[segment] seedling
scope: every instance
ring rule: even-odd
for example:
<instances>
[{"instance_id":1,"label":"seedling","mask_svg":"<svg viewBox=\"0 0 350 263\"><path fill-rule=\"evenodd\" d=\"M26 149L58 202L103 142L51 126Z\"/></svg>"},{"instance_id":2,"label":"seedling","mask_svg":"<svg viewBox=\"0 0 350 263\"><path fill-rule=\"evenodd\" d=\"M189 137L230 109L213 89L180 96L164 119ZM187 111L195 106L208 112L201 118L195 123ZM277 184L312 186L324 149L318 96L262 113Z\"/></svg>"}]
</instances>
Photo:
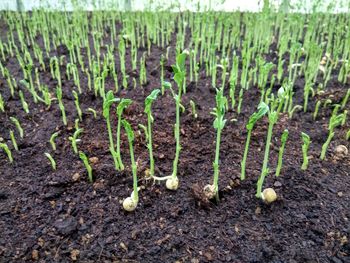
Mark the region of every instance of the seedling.
<instances>
[{"instance_id":1,"label":"seedling","mask_svg":"<svg viewBox=\"0 0 350 263\"><path fill-rule=\"evenodd\" d=\"M269 110L269 109L268 105L263 102L261 103L260 103L258 107L258 111L253 113L250 117L247 126L246 124L246 128L248 132L243 158L241 164L241 180L244 180L245 178L245 170L247 157L250 143L252 130L253 130L255 123L265 115Z\"/></svg>"},{"instance_id":2,"label":"seedling","mask_svg":"<svg viewBox=\"0 0 350 263\"><path fill-rule=\"evenodd\" d=\"M326 142L323 144L321 153L320 158L322 160L324 160L326 153L326 152L331 141L335 134L334 129L341 124L344 117L345 117L344 113L342 114L336 115L336 111L335 114L333 114L330 120L329 125L329 129L328 127L329 133Z\"/></svg>"},{"instance_id":3,"label":"seedling","mask_svg":"<svg viewBox=\"0 0 350 263\"><path fill-rule=\"evenodd\" d=\"M288 138L289 133L288 130L284 130L284 131L281 137L281 145L279 151L278 160L278 164L276 170L276 176L277 178L280 174L281 168L282 168L283 156L286 142Z\"/></svg>"},{"instance_id":4,"label":"seedling","mask_svg":"<svg viewBox=\"0 0 350 263\"><path fill-rule=\"evenodd\" d=\"M313 114L313 118L315 121L318 115L319 110L321 103L321 102L322 101L318 100L315 106L315 109Z\"/></svg>"},{"instance_id":5,"label":"seedling","mask_svg":"<svg viewBox=\"0 0 350 263\"><path fill-rule=\"evenodd\" d=\"M20 89L19 94L19 95L21 102L23 110L28 114L29 114L29 107L26 101L25 100L24 96L22 91Z\"/></svg>"},{"instance_id":6,"label":"seedling","mask_svg":"<svg viewBox=\"0 0 350 263\"><path fill-rule=\"evenodd\" d=\"M86 169L88 173L88 179L91 184L93 181L92 169L90 163L89 165L89 161L86 155L81 151L80 150L79 155L80 159L82 160Z\"/></svg>"},{"instance_id":7,"label":"seedling","mask_svg":"<svg viewBox=\"0 0 350 263\"><path fill-rule=\"evenodd\" d=\"M18 119L14 117L10 117L10 119L15 125L19 133L21 138L25 137L24 136L24 132Z\"/></svg>"},{"instance_id":8,"label":"seedling","mask_svg":"<svg viewBox=\"0 0 350 263\"><path fill-rule=\"evenodd\" d=\"M115 151L113 138L110 120L110 108L112 104L120 100L118 99L120 98L115 98L112 91L108 91L110 92L107 92L105 99L103 103L103 115L106 120L107 125L107 129L109 138L109 143L110 147L109 148L114 160L115 167L116 171L120 169L119 164L117 157L116 151Z\"/></svg>"},{"instance_id":9,"label":"seedling","mask_svg":"<svg viewBox=\"0 0 350 263\"><path fill-rule=\"evenodd\" d=\"M2 148L5 152L6 153L8 158L11 164L13 161L13 159L11 151L7 145L8 144L2 143L0 143L0 148Z\"/></svg>"},{"instance_id":10,"label":"seedling","mask_svg":"<svg viewBox=\"0 0 350 263\"><path fill-rule=\"evenodd\" d=\"M74 136L70 136L69 139L71 141L74 153L77 154L78 154L77 142L80 140L77 139L80 134L81 134L83 130L82 128L80 129L76 129L76 130L73 135Z\"/></svg>"},{"instance_id":11,"label":"seedling","mask_svg":"<svg viewBox=\"0 0 350 263\"><path fill-rule=\"evenodd\" d=\"M184 92L185 80L185 75L186 71L185 64L187 54L185 51L176 56L176 64L171 66L175 74L174 79L177 85L178 89L178 94L175 94L171 87L170 83L166 83L165 86L166 88L170 88L174 99L176 103L176 122L174 130L175 139L176 141L175 158L173 162L173 171L171 177L167 179L166 183L166 187L170 190L176 190L179 184L177 176L177 171L180 153L181 149L180 140L180 119L181 97L183 90Z\"/></svg>"},{"instance_id":12,"label":"seedling","mask_svg":"<svg viewBox=\"0 0 350 263\"><path fill-rule=\"evenodd\" d=\"M88 108L87 111L91 112L93 115L95 120L96 118L97 120L97 114L96 110L95 110L92 108Z\"/></svg>"},{"instance_id":13,"label":"seedling","mask_svg":"<svg viewBox=\"0 0 350 263\"><path fill-rule=\"evenodd\" d=\"M131 106L132 100L130 99L123 99L125 98L121 99L118 105L116 110L118 118L117 129L117 141L116 156L120 170L124 170L124 166L121 158L120 149L120 136L122 117L123 112L130 104Z\"/></svg>"},{"instance_id":14,"label":"seedling","mask_svg":"<svg viewBox=\"0 0 350 263\"><path fill-rule=\"evenodd\" d=\"M82 113L79 102L79 97L76 91L73 90L72 92L74 97L74 101L76 108L78 116L80 121L82 121Z\"/></svg>"},{"instance_id":15,"label":"seedling","mask_svg":"<svg viewBox=\"0 0 350 263\"><path fill-rule=\"evenodd\" d=\"M5 112L5 103L1 94L0 92L0 110L1 112Z\"/></svg>"},{"instance_id":16,"label":"seedling","mask_svg":"<svg viewBox=\"0 0 350 263\"><path fill-rule=\"evenodd\" d=\"M306 170L308 166L309 161L308 152L309 147L310 143L311 143L310 138L307 134L302 132L301 134L303 142L302 149L303 158L303 162L301 168L302 170Z\"/></svg>"},{"instance_id":17,"label":"seedling","mask_svg":"<svg viewBox=\"0 0 350 263\"><path fill-rule=\"evenodd\" d=\"M196 109L196 105L194 101L192 100L190 100L191 110L191 112L194 118L196 119L198 116Z\"/></svg>"},{"instance_id":18,"label":"seedling","mask_svg":"<svg viewBox=\"0 0 350 263\"><path fill-rule=\"evenodd\" d=\"M268 165L269 154L272 136L273 128L276 123L277 123L278 117L278 112L274 110L273 106L269 111L268 114L269 123L267 135L265 150L263 164L261 174L258 180L257 187L256 197L258 198L262 198L264 201L264 195L262 195L262 187L264 180L266 176L269 172ZM273 101L272 104L274 104Z\"/></svg>"},{"instance_id":19,"label":"seedling","mask_svg":"<svg viewBox=\"0 0 350 263\"><path fill-rule=\"evenodd\" d=\"M56 146L55 139L58 137L59 133L60 132L56 132L52 134L49 141L50 141L51 146L54 152L55 150L56 152Z\"/></svg>"},{"instance_id":20,"label":"seedling","mask_svg":"<svg viewBox=\"0 0 350 263\"><path fill-rule=\"evenodd\" d=\"M67 121L66 116L65 109L62 99L62 89L59 87L57 87L56 90L56 94L58 101L60 110L61 110L63 124L66 126L67 125Z\"/></svg>"},{"instance_id":21,"label":"seedling","mask_svg":"<svg viewBox=\"0 0 350 263\"><path fill-rule=\"evenodd\" d=\"M56 163L54 159L53 158L50 153L45 152L45 155L49 160L54 171L55 169L56 171Z\"/></svg>"},{"instance_id":22,"label":"seedling","mask_svg":"<svg viewBox=\"0 0 350 263\"><path fill-rule=\"evenodd\" d=\"M151 92L151 93L145 100L145 107L144 111L147 115L147 124L146 137L148 141L147 147L149 151L150 165L150 176L153 177L154 175L154 160L153 156L152 137L152 124L154 120L151 110L152 104L157 97L160 92L160 89L156 89Z\"/></svg>"},{"instance_id":23,"label":"seedling","mask_svg":"<svg viewBox=\"0 0 350 263\"><path fill-rule=\"evenodd\" d=\"M18 151L18 147L16 139L14 135L14 134L13 130L10 130L10 136L13 146L16 151Z\"/></svg>"},{"instance_id":24,"label":"seedling","mask_svg":"<svg viewBox=\"0 0 350 263\"><path fill-rule=\"evenodd\" d=\"M135 210L139 200L138 193L137 171L137 165L135 161L133 148L134 134L133 130L130 124L126 120L122 120L122 123L124 127L127 134L129 145L131 164L133 179L133 192L132 192L130 197L126 198L123 202L123 209L129 212Z\"/></svg>"},{"instance_id":25,"label":"seedling","mask_svg":"<svg viewBox=\"0 0 350 263\"><path fill-rule=\"evenodd\" d=\"M341 108L344 109L349 99L350 95L350 88L349 88L346 93L346 94L343 99L341 104Z\"/></svg>"},{"instance_id":26,"label":"seedling","mask_svg":"<svg viewBox=\"0 0 350 263\"><path fill-rule=\"evenodd\" d=\"M220 89L216 89L216 106L211 113L216 117L213 125L217 132L216 142L215 159L213 165L214 169L214 173L213 184L205 186L204 192L209 199L214 198L215 196L217 203L219 200L218 184L219 174L219 156L220 152L221 134L226 122L226 119L224 119L225 111L227 104L227 98L223 94L224 88Z\"/></svg>"}]
</instances>

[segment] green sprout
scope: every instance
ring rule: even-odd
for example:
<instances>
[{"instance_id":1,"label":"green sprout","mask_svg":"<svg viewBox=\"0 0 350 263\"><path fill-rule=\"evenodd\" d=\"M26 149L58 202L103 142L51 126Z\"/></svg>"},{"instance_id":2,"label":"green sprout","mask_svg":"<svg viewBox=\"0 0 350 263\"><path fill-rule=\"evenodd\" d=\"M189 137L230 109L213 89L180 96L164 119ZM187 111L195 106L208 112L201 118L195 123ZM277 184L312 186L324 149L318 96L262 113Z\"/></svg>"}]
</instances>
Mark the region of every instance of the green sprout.
<instances>
[{"instance_id":1,"label":"green sprout","mask_svg":"<svg viewBox=\"0 0 350 263\"><path fill-rule=\"evenodd\" d=\"M49 141L52 147L53 151L56 151L56 146L55 139L58 137L59 133L60 132L56 132L52 134Z\"/></svg>"},{"instance_id":2,"label":"green sprout","mask_svg":"<svg viewBox=\"0 0 350 263\"><path fill-rule=\"evenodd\" d=\"M14 117L10 117L10 119L15 125L19 133L21 138L25 137L24 136L24 132L18 119Z\"/></svg>"},{"instance_id":3,"label":"green sprout","mask_svg":"<svg viewBox=\"0 0 350 263\"><path fill-rule=\"evenodd\" d=\"M156 89L151 92L151 93L145 100L145 107L144 111L147 115L147 128L146 137L148 141L147 147L149 151L150 165L150 176L153 177L154 175L154 159L153 155L152 138L152 124L154 120L152 115L152 111L151 110L152 104L156 99L161 90L157 89Z\"/></svg>"},{"instance_id":4,"label":"green sprout","mask_svg":"<svg viewBox=\"0 0 350 263\"><path fill-rule=\"evenodd\" d=\"M18 147L17 143L13 130L10 130L10 137L15 150L18 151Z\"/></svg>"},{"instance_id":5,"label":"green sprout","mask_svg":"<svg viewBox=\"0 0 350 263\"><path fill-rule=\"evenodd\" d=\"M82 113L79 102L79 97L77 92L73 90L72 92L74 97L74 101L76 108L78 116L80 121L82 121Z\"/></svg>"},{"instance_id":6,"label":"green sprout","mask_svg":"<svg viewBox=\"0 0 350 263\"><path fill-rule=\"evenodd\" d=\"M246 124L246 128L248 132L243 158L241 164L241 180L244 180L245 178L245 170L247 157L250 143L251 135L253 129L256 122L264 116L269 110L269 109L268 105L263 102L261 103L260 103L258 107L258 111L253 113L250 117L247 126Z\"/></svg>"},{"instance_id":7,"label":"green sprout","mask_svg":"<svg viewBox=\"0 0 350 263\"><path fill-rule=\"evenodd\" d=\"M29 108L28 104L25 100L23 93L20 89L19 91L19 95L23 110L28 114L29 114Z\"/></svg>"},{"instance_id":8,"label":"green sprout","mask_svg":"<svg viewBox=\"0 0 350 263\"><path fill-rule=\"evenodd\" d=\"M269 172L268 165L269 154L270 150L272 135L274 125L277 123L278 117L278 112L274 110L274 107L270 107L270 109L268 112L268 117L269 123L267 135L265 150L264 154L263 165L262 169L261 174L258 180L257 187L256 197L258 198L262 198L264 201L264 195L262 195L262 187L264 180L266 176Z\"/></svg>"},{"instance_id":9,"label":"green sprout","mask_svg":"<svg viewBox=\"0 0 350 263\"><path fill-rule=\"evenodd\" d=\"M341 108L344 109L350 97L350 88L349 88L346 93L346 94L343 99L341 104Z\"/></svg>"},{"instance_id":10,"label":"green sprout","mask_svg":"<svg viewBox=\"0 0 350 263\"><path fill-rule=\"evenodd\" d=\"M214 108L212 113L216 117L213 125L217 132L216 142L215 159L213 165L214 171L213 184L205 186L204 191L206 195L209 199L215 197L217 202L219 201L219 190L218 186L219 172L219 156L220 152L221 134L226 122L226 119L224 119L225 111L227 104L227 98L223 95L224 89L222 88L216 90L217 94L216 95L216 108Z\"/></svg>"},{"instance_id":11,"label":"green sprout","mask_svg":"<svg viewBox=\"0 0 350 263\"><path fill-rule=\"evenodd\" d=\"M345 140L349 140L350 138L350 129L349 129L346 134L345 138L347 139Z\"/></svg>"},{"instance_id":12,"label":"green sprout","mask_svg":"<svg viewBox=\"0 0 350 263\"><path fill-rule=\"evenodd\" d=\"M127 211L129 212L135 210L139 200L138 194L138 190L137 167L134 156L133 144L134 138L134 133L130 123L125 120L121 120L127 134L129 145L131 164L133 179L133 191L130 197L126 198L123 203L123 208Z\"/></svg>"},{"instance_id":13,"label":"green sprout","mask_svg":"<svg viewBox=\"0 0 350 263\"><path fill-rule=\"evenodd\" d=\"M116 156L118 164L118 166L120 170L124 170L124 166L121 158L120 149L120 141L121 129L122 115L124 110L130 105L131 105L132 101L131 99L123 99L125 98L121 99L118 105L116 110L118 118L117 129L117 135Z\"/></svg>"},{"instance_id":14,"label":"green sprout","mask_svg":"<svg viewBox=\"0 0 350 263\"><path fill-rule=\"evenodd\" d=\"M285 129L281 137L281 145L279 150L278 161L277 167L276 170L276 176L277 178L280 174L282 166L283 160L283 156L286 142L288 138L289 133L287 129Z\"/></svg>"},{"instance_id":15,"label":"green sprout","mask_svg":"<svg viewBox=\"0 0 350 263\"><path fill-rule=\"evenodd\" d=\"M103 105L103 115L106 120L107 125L107 129L109 138L109 143L110 147L109 148L114 160L115 168L117 170L119 170L119 163L117 157L117 155L115 151L113 138L110 120L110 108L113 103L119 101L119 98L115 98L112 91L108 91L104 100Z\"/></svg>"},{"instance_id":16,"label":"green sprout","mask_svg":"<svg viewBox=\"0 0 350 263\"><path fill-rule=\"evenodd\" d=\"M306 170L308 166L309 161L308 152L309 146L311 142L310 139L309 135L305 134L307 133L302 132L301 134L303 142L302 149L303 158L303 162L301 168L302 170Z\"/></svg>"},{"instance_id":17,"label":"green sprout","mask_svg":"<svg viewBox=\"0 0 350 263\"><path fill-rule=\"evenodd\" d=\"M59 105L59 107L61 111L63 123L66 127L67 124L67 121L66 116L65 109L62 99L62 89L59 87L56 88L56 93Z\"/></svg>"},{"instance_id":18,"label":"green sprout","mask_svg":"<svg viewBox=\"0 0 350 263\"><path fill-rule=\"evenodd\" d=\"M181 97L184 90L185 84L185 74L186 72L185 63L187 52L185 51L177 55L176 60L176 64L171 66L175 74L174 79L177 85L178 89L178 94L175 93L170 82L165 82L162 84L166 89L170 89L171 92L176 104L176 121L174 129L174 134L176 142L175 157L173 163L173 171L170 176L160 177L153 177L154 179L159 181L166 180L166 187L170 190L177 190L179 185L179 181L177 175L177 171L180 153L181 149L180 140L180 109L184 108L181 102Z\"/></svg>"},{"instance_id":19,"label":"green sprout","mask_svg":"<svg viewBox=\"0 0 350 263\"><path fill-rule=\"evenodd\" d=\"M95 120L97 117L97 113L95 109L94 111L94 109L89 107L87 110L88 111L92 113L94 117Z\"/></svg>"},{"instance_id":20,"label":"green sprout","mask_svg":"<svg viewBox=\"0 0 350 263\"><path fill-rule=\"evenodd\" d=\"M6 153L8 158L11 164L13 161L13 159L12 154L8 146L6 146L8 145L4 143L0 143L0 148L2 148L5 152Z\"/></svg>"},{"instance_id":21,"label":"green sprout","mask_svg":"<svg viewBox=\"0 0 350 263\"><path fill-rule=\"evenodd\" d=\"M1 112L5 112L5 103L3 98L0 92L0 110Z\"/></svg>"},{"instance_id":22,"label":"green sprout","mask_svg":"<svg viewBox=\"0 0 350 263\"><path fill-rule=\"evenodd\" d=\"M76 130L73 135L74 136L70 136L69 139L71 141L74 153L77 154L78 154L77 141L78 143L79 139L77 139L80 134L81 134L83 130L82 128L80 129L76 129Z\"/></svg>"},{"instance_id":23,"label":"green sprout","mask_svg":"<svg viewBox=\"0 0 350 263\"><path fill-rule=\"evenodd\" d=\"M80 159L82 160L86 169L88 173L88 179L91 184L93 181L92 168L86 155L81 151L80 150L79 155Z\"/></svg>"},{"instance_id":24,"label":"green sprout","mask_svg":"<svg viewBox=\"0 0 350 263\"><path fill-rule=\"evenodd\" d=\"M45 153L45 155L49 160L54 171L55 169L56 171L56 163L54 159L53 158L50 153L45 152L44 155Z\"/></svg>"},{"instance_id":25,"label":"green sprout","mask_svg":"<svg viewBox=\"0 0 350 263\"><path fill-rule=\"evenodd\" d=\"M190 100L191 110L191 112L194 118L196 119L198 116L196 109L196 105L194 101L192 100Z\"/></svg>"},{"instance_id":26,"label":"green sprout","mask_svg":"<svg viewBox=\"0 0 350 263\"><path fill-rule=\"evenodd\" d=\"M315 106L315 109L313 115L313 120L317 120L316 119L318 115L319 110L321 103L321 102L322 101L318 100Z\"/></svg>"},{"instance_id":27,"label":"green sprout","mask_svg":"<svg viewBox=\"0 0 350 263\"><path fill-rule=\"evenodd\" d=\"M332 112L334 113L331 117L329 124L328 130L329 130L328 136L326 142L322 145L322 149L320 157L321 160L324 160L326 153L326 152L331 141L335 134L334 130L337 126L341 125L342 121L345 116L343 112L343 114L336 115L336 111Z\"/></svg>"}]
</instances>

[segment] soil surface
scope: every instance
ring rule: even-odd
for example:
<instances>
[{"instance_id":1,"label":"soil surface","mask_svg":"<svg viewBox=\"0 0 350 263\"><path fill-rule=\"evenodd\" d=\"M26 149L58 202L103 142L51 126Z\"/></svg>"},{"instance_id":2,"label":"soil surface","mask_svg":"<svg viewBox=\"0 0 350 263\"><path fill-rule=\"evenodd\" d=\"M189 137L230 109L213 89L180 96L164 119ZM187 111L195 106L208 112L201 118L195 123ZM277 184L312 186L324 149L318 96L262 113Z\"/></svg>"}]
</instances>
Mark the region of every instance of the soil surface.
<instances>
[{"instance_id":1,"label":"soil surface","mask_svg":"<svg viewBox=\"0 0 350 263\"><path fill-rule=\"evenodd\" d=\"M0 78L0 86L6 105L6 112L0 115L0 135L10 145L9 129L16 130L8 116L17 116L24 130L24 138L20 139L16 132L19 152L13 151L14 162L10 165L4 152L0 151L0 262L68 262L74 260L81 262L325 262L350 262L350 194L350 156L338 158L335 154L335 147L341 144L350 146L344 137L350 123L337 129L324 162L319 159L321 148L327 137L327 127L332 108L322 108L316 121L312 117L316 98L310 98L309 112L295 112L292 120L282 113L274 129L269 165L271 171L265 182L265 187L275 187L279 200L268 206L255 198L256 183L261 170L267 130L267 119L263 118L254 129L247 162L247 180L239 181L240 165L247 133L245 127L248 118L256 109L259 99L259 91L255 86L245 92L241 114L230 111L225 115L228 121L223 131L220 153L220 200L219 204L203 199L200 189L212 181L216 133L213 127L213 116L208 114L215 105L215 92L211 87L211 79L205 76L205 66L201 65L201 73L198 84L187 82L187 92L183 97L184 112L181 116L181 142L182 148L178 170L180 186L177 191L168 191L163 184L155 184L143 176L148 164L148 152L144 134L137 126L146 122L143 106L145 97L155 88L160 87L159 59L167 50L152 45L151 55L147 57L148 83L133 90L131 80L129 88L120 92L118 96L132 99L133 103L124 115L136 131L135 156L138 162L140 201L136 210L129 214L122 209L121 202L132 192L132 176L126 134L122 133L122 157L126 167L125 171L116 173L109 149L106 123L102 115L102 99L94 97L93 92L88 90L86 76L81 78L83 93L79 96L84 119L79 126L84 129L77 147L92 159L94 183L88 183L86 171L78 155L74 155L69 138L74 132L74 121L77 115L72 92L75 84L62 73L64 101L69 125L63 126L60 109L55 101L49 110L42 104L34 104L29 93L25 94L31 112L25 115L18 95L13 100L8 92L6 80ZM156 100L153 105L154 125L154 153L158 177L171 174L175 148L173 126L175 122L175 102L168 92ZM284 129L290 130L280 177L274 176L281 136ZM335 74L328 85L325 96L332 96L334 103L345 94L350 84L338 84ZM306 132L311 138L309 169L302 172L301 132ZM18 82L23 78L21 69L14 56L4 63ZM294 104L302 104L304 80L301 76L296 82ZM57 83L48 72L40 72L41 80L54 91ZM171 48L170 58L167 62L165 79L170 80L172 76L170 65L174 63L175 48ZM59 130L56 152L52 151L49 141L51 134ZM54 172L44 152L50 152L58 164ZM190 99L197 103L198 119L191 115ZM50 55L69 55L67 48L62 46ZM106 91L114 88L113 79L106 79ZM127 71L130 76L138 76L127 63ZM97 111L97 119L86 109L90 107ZM116 131L116 115L112 113L112 125Z\"/></svg>"}]
</instances>

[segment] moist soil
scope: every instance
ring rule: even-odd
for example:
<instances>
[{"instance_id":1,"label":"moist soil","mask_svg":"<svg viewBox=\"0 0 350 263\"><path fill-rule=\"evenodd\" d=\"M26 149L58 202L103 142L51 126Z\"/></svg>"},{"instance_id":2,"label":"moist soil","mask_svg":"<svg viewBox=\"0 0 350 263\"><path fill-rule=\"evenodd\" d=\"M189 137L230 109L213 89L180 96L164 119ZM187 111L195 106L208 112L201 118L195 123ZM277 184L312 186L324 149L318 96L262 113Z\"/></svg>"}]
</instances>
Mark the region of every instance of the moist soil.
<instances>
[{"instance_id":1,"label":"moist soil","mask_svg":"<svg viewBox=\"0 0 350 263\"><path fill-rule=\"evenodd\" d=\"M265 182L265 187L274 187L279 199L270 206L255 198L256 183L261 171L268 122L265 116L254 128L247 163L247 179L240 182L240 166L247 134L245 126L249 117L256 109L260 95L256 86L244 93L241 115L229 110L226 115L228 122L223 131L220 153L220 203L209 201L203 197L201 189L212 181L216 134L213 124L214 117L209 114L215 103L215 91L211 86L211 79L205 76L205 66L201 64L201 71L198 83L187 82L187 92L182 96L185 110L181 116L181 151L178 172L181 187L176 191L166 190L164 183L158 184L144 177L149 160L145 137L138 124L146 124L146 117L143 112L144 98L155 88L160 88L159 56L167 50L152 45L152 52L147 58L147 84L133 89L131 80L128 88L119 92L116 96L133 99L133 103L124 115L136 131L135 146L140 190L140 200L136 210L130 213L124 211L121 202L132 192L132 176L126 134L122 132L121 152L126 168L121 172L116 172L110 152L106 123L102 115L102 100L87 89L87 78L81 73L81 85L83 92L79 97L84 119L79 124L83 131L78 146L90 159L93 169L94 182L89 184L83 162L74 154L68 137L74 133L74 120L77 116L72 93L75 84L62 73L62 81L68 125L63 125L59 108L55 100L49 110L44 104L34 104L29 93L25 93L30 113L25 115L18 96L11 99L5 79L0 79L1 90L6 103L6 112L0 115L0 132L3 140L10 145L9 129L16 130L9 116L17 116L24 130L24 138L20 139L16 132L19 152L12 150L14 161L11 165L2 150L0 154L1 179L0 198L0 262L67 262L76 260L80 262L277 262L350 262L350 245L348 241L350 233L350 195L349 156L337 157L334 148L341 144L350 147L344 137L350 123L337 129L324 162L319 159L321 148L327 137L327 127L332 108L322 108L315 122L312 117L315 101L322 97L311 98L308 112L296 112L291 120L283 113L274 128L269 164L270 173ZM171 174L175 148L173 129L175 121L175 103L169 92L153 103L154 126L153 131L156 170L158 177ZM322 98L332 98L334 103L341 100L350 84L338 84L334 73ZM281 176L274 176L281 136L284 129L289 129L289 138L286 145ZM311 138L309 169L302 172L301 132L306 132ZM22 71L15 57L4 62L17 81L23 78ZM303 104L304 79L302 75L296 80L294 104ZM174 40L165 70L165 80L171 80L172 74L170 65L174 63ZM57 83L48 72L40 71L41 81L54 90ZM53 153L49 141L51 134L58 131L57 150ZM67 48L62 46L49 55L70 57ZM57 171L52 169L44 152L50 152L57 163ZM190 99L197 104L198 117L194 118L191 113ZM138 71L133 71L127 62L127 75L138 78ZM111 78L106 80L106 91L115 88ZM113 110L110 115L115 132L117 120ZM97 111L97 119L86 110L90 107ZM120 68L116 50L116 66ZM280 87L276 84L275 91Z\"/></svg>"}]
</instances>

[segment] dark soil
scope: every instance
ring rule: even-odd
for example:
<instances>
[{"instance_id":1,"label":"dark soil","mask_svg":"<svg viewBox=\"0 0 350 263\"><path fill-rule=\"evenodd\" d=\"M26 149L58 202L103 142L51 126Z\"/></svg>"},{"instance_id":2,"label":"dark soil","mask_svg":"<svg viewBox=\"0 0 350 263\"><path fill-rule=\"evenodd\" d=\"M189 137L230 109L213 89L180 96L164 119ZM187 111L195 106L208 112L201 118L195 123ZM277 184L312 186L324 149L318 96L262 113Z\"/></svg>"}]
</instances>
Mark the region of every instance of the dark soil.
<instances>
[{"instance_id":1,"label":"dark soil","mask_svg":"<svg viewBox=\"0 0 350 263\"><path fill-rule=\"evenodd\" d=\"M116 172L109 150L106 124L102 114L102 100L88 91L86 77L80 79L84 93L80 95L81 108L84 112L83 121L80 125L84 130L78 147L90 157L97 157L93 166L94 183L88 183L86 171L79 157L74 154L68 137L73 135L76 111L72 94L73 82L63 77L64 102L69 122L68 128L62 124L61 114L56 101L49 110L42 104L34 104L29 94L25 94L30 110L29 115L23 112L19 98L11 99L9 95L6 80L0 78L0 86L6 102L6 114L0 114L0 133L4 141L11 145L8 131L15 128L8 117L15 116L21 121L25 135L23 139L18 138L19 152L13 151L14 163L10 165L5 154L0 151L0 262L22 262L34 260L41 262L66 262L76 259L81 262L295 262L350 262L350 205L350 157L336 158L334 150L337 145L350 145L345 140L345 133L349 128L349 124L337 129L324 162L319 160L320 150L327 136L327 126L332 109L321 109L318 119L313 121L312 116L315 98L311 98L308 113L297 112L291 120L283 113L274 129L269 166L272 170L265 183L265 187L274 187L278 195L278 201L268 206L255 198L256 182L261 171L268 121L264 119L255 126L247 162L247 180L239 181L241 162L246 135L245 125L251 113L255 111L259 98L258 89L253 87L244 94L242 113L227 112L228 123L223 132L220 161L220 203L216 204L202 198L200 189L212 181L216 133L213 127L213 116L208 114L216 102L210 79L205 77L203 68L199 83L188 83L187 93L183 97L183 104L187 110L181 115L181 141L182 147L179 166L180 188L174 192L167 190L163 184L158 185L145 179L144 172L148 165L148 155L144 133L136 132L135 153L139 166L140 201L136 210L132 213L124 212L120 203L132 192L132 177L126 135L122 134L122 157L126 167L125 172ZM173 126L175 119L175 103L169 92L154 103L154 151L158 174L162 176L171 174L175 148ZM143 109L144 99L152 90L160 86L159 63L160 55L166 51L154 46L147 60L148 84L122 91L117 96L131 98L134 102L124 116L138 132L138 123L147 123ZM281 176L276 178L273 173L276 166L281 134L286 127L289 131ZM301 131L310 135L312 141L309 153L311 157L308 170L302 172ZM349 86L331 80L326 91L329 96L341 97ZM17 80L22 79L22 72L15 57L9 59L6 65ZM302 104L304 80L298 78L294 104ZM54 89L56 85L49 72L41 72L42 82ZM50 135L56 131L60 132L57 141L57 151L53 152L49 143ZM51 152L57 163L57 170L53 171L44 152ZM198 108L198 118L194 119L190 112L190 99L194 100ZM96 109L98 113L97 120L86 110L90 107ZM167 66L173 64L175 55L172 50ZM113 80L107 80L106 90L113 89ZM58 51L68 57L68 50L62 46ZM170 80L172 73L168 66L165 78ZM116 115L111 113L114 129L116 125ZM138 74L128 69L129 75Z\"/></svg>"}]
</instances>

